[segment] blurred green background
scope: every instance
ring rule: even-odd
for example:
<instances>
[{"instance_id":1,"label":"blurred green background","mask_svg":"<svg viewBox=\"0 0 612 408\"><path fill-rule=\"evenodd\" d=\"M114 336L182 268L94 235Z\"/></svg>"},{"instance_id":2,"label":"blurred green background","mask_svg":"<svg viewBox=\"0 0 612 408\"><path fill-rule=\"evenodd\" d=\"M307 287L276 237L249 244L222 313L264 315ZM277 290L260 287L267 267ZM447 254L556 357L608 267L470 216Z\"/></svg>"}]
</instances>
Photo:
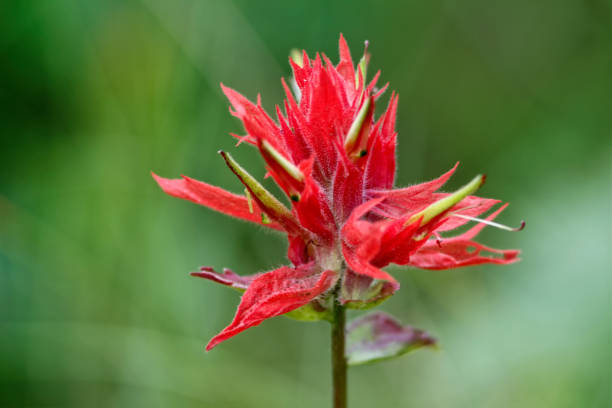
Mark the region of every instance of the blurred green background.
<instances>
[{"instance_id":1,"label":"blurred green background","mask_svg":"<svg viewBox=\"0 0 612 408\"><path fill-rule=\"evenodd\" d=\"M226 148L258 176L264 173L259 157L248 147L235 148L229 132L242 132L218 86L221 81L253 99L259 91L268 110L282 99L280 76L289 76L287 57L290 48L324 51L336 62L338 33L343 31L357 59L367 38L371 43L372 69L383 69L382 79L401 94L398 128L400 135L397 186L435 178L460 159L462 166L447 188L457 188L479 171L490 177L481 194L513 203L499 220L515 226L524 217L528 228L518 235L490 229L479 240L495 247L523 249L523 262L507 267L486 266L439 272L392 268L403 289L380 308L439 337L441 351L423 351L378 365L353 368L350 373L350 407L611 407L610 198L611 193L610 10L609 1L546 0L542 1L309 1L305 2L160 0L114 1L4 1L0 7L0 396L1 407L303 407L330 406L329 328L326 323L300 323L284 318L272 319L205 354L203 345L231 320L239 297L233 291L187 275L201 265L226 266L246 275L285 263L283 238L163 194L150 177L151 169L168 178L184 174L240 192L241 187L215 152Z\"/></svg>"}]
</instances>

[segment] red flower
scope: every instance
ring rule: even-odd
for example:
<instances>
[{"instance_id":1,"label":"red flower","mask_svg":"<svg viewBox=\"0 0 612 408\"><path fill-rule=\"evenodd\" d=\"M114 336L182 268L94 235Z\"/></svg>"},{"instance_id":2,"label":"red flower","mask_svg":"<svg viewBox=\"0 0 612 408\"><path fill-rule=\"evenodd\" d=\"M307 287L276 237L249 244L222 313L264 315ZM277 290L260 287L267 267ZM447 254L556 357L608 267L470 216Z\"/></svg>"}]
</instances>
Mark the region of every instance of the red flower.
<instances>
[{"instance_id":1,"label":"red flower","mask_svg":"<svg viewBox=\"0 0 612 408\"><path fill-rule=\"evenodd\" d=\"M209 207L217 211L286 233L289 242L288 257L293 265L248 277L242 277L228 270L218 273L208 267L194 274L245 291L233 322L208 343L207 350L236 334L269 318L299 309L297 317L312 319L325 318L329 305L329 292L340 282L340 301L349 307L360 308L375 304L394 293L399 287L395 279L381 268L391 263L429 269L444 269L483 263L509 264L518 260L516 250L493 250L471 240L475 235L504 209L504 205L484 220L474 219L500 202L471 195L484 183L484 176L479 176L453 194L435 193L452 175L457 165L434 181L394 190L396 132L394 127L399 96L393 92L385 112L377 119L373 118L375 104L386 88L376 89L379 71L367 86L364 80L368 57L365 52L356 72L346 41L340 36L340 63L335 67L325 55L319 54L312 61L305 52L300 58L289 59L293 70L294 92L282 81L286 94L284 110L276 106L276 121L263 110L259 97L256 104L230 88L221 85L232 106L229 111L243 122L247 134L236 138L257 148L265 162L268 173L288 196L292 204L290 210L262 186L227 153L220 152L227 164L246 188L246 196L236 195L216 187L187 177L171 180L153 175L165 193ZM465 233L441 240L439 233L457 228L471 220L482 222Z\"/></svg>"}]
</instances>

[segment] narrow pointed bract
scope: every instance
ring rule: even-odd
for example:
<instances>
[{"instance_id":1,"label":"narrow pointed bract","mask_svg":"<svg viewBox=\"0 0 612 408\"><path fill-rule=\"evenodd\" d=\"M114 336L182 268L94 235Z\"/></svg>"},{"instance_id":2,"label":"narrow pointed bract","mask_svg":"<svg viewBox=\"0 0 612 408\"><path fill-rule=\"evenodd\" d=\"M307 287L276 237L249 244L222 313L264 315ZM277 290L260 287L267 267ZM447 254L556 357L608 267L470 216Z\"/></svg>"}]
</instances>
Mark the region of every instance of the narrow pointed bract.
<instances>
[{"instance_id":1,"label":"narrow pointed bract","mask_svg":"<svg viewBox=\"0 0 612 408\"><path fill-rule=\"evenodd\" d=\"M286 96L284 103L276 107L275 120L263 110L260 96L253 102L229 87L221 86L231 105L230 112L241 121L246 132L238 140L256 148L268 173L288 198L285 205L225 152L220 152L227 165L246 189L244 195L234 194L217 187L185 177L173 180L153 176L163 190L170 195L191 201L228 215L279 231L287 237L288 245L287 256L292 264L267 272L243 276L226 269L221 274L206 266L192 275L217 282L244 292L233 322L209 342L207 350L242 331L272 317L288 313L306 320L329 319L331 306L330 297L338 282L334 295L344 307L360 309L371 307L385 300L399 289L399 282L383 269L390 263L428 269L444 269L485 263L508 264L518 261L519 251L492 249L474 241L474 237L487 225L498 226L493 220L506 206L486 215L500 201L472 195L484 184L485 176L479 176L453 193L438 192L456 170L457 165L435 180L402 188L394 188L397 143L396 118L399 96L392 91L386 110L376 119L375 107L387 86L377 89L380 70L368 84L367 71L370 56L367 48L356 67L345 39L340 35L339 47L340 61L335 67L326 55L317 53L313 59L305 52L293 51L290 60L293 90L281 79ZM406 327L394 326L397 332L388 339L400 354L416 344L425 345L427 338L416 336ZM467 223L478 223L461 235L442 236ZM377 318L375 328L391 320ZM396 353L388 348L380 358ZM374 336L377 344L387 339Z\"/></svg>"},{"instance_id":2,"label":"narrow pointed bract","mask_svg":"<svg viewBox=\"0 0 612 408\"><path fill-rule=\"evenodd\" d=\"M282 226L288 232L297 233L301 230L290 210L286 207L267 190L252 176L233 159L227 152L219 151L219 153L224 159L229 167L244 185L262 210L266 214L272 219Z\"/></svg>"},{"instance_id":3,"label":"narrow pointed bract","mask_svg":"<svg viewBox=\"0 0 612 408\"><path fill-rule=\"evenodd\" d=\"M423 210L411 216L407 222L407 224L415 221L421 217L421 224L426 224L435 217L450 209L462 200L480 188L487 177L478 174L472 181L455 192L431 204Z\"/></svg>"},{"instance_id":4,"label":"narrow pointed bract","mask_svg":"<svg viewBox=\"0 0 612 408\"><path fill-rule=\"evenodd\" d=\"M369 128L370 126L369 121L371 121L374 106L373 97L365 99L365 100L350 128L344 142L344 147L347 154L351 157L355 156L359 157L363 156L367 145L367 137L369 134Z\"/></svg>"}]
</instances>

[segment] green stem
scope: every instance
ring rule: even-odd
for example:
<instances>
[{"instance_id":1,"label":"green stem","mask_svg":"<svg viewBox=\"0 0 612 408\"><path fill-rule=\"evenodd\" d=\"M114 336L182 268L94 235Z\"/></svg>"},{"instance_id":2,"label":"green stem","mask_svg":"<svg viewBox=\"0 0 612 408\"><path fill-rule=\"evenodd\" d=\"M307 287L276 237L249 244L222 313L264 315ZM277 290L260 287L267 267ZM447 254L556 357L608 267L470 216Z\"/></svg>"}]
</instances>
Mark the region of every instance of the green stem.
<instances>
[{"instance_id":1,"label":"green stem","mask_svg":"<svg viewBox=\"0 0 612 408\"><path fill-rule=\"evenodd\" d=\"M340 304L339 297L339 286L335 289L333 305L334 303L331 337L332 359L333 398L333 408L347 408L347 364L345 354L345 324L346 316L345 307Z\"/></svg>"}]
</instances>

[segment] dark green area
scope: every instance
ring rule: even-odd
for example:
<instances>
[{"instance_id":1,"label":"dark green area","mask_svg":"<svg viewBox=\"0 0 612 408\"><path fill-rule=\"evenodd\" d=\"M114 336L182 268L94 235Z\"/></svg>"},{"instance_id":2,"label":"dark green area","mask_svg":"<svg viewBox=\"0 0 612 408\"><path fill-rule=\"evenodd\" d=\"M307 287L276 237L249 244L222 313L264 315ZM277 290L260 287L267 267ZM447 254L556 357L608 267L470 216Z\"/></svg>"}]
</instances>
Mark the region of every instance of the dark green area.
<instances>
[{"instance_id":1,"label":"dark green area","mask_svg":"<svg viewBox=\"0 0 612 408\"><path fill-rule=\"evenodd\" d=\"M494 247L523 249L523 262L509 267L486 266L441 272L392 268L403 288L381 308L439 338L441 351L421 351L391 362L351 369L349 380L350 407L607 407L610 402L611 137L610 126L610 8L605 0L484 1L231 1L159 0L123 1L9 1L0 6L0 393L0 407L316 407L330 404L329 324L303 323L281 318L270 320L205 354L204 343L231 320L239 294L187 275L202 265L225 266L245 275L285 263L283 238L163 194L150 177L151 170L169 178L184 174L239 192L243 190L215 152L224 148L260 178L264 172L259 157L246 146L236 149L229 132L242 133L241 125L229 115L219 81L254 99L260 91L267 109L282 101L280 77L290 75L286 57L292 47L324 52L337 61L337 35L343 31L357 59L366 39L370 40L371 71L382 68L382 80L400 93L398 186L434 178L460 160L462 166L447 188L455 189L482 171L489 175L481 194L513 203L499 220L514 226L526 218L527 230L516 234L487 229L479 240Z\"/></svg>"}]
</instances>

